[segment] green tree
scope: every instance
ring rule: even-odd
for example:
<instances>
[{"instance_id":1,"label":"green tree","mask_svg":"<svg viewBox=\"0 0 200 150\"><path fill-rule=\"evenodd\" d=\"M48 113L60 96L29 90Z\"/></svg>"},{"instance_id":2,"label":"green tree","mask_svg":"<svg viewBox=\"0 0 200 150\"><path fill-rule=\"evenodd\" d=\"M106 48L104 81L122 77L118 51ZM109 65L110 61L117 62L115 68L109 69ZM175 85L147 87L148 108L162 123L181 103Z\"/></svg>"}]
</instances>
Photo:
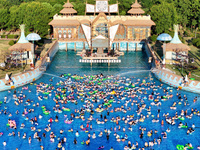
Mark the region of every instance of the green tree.
<instances>
[{"instance_id":1,"label":"green tree","mask_svg":"<svg viewBox=\"0 0 200 150\"><path fill-rule=\"evenodd\" d=\"M1 15L0 20L0 28L3 29L7 27L8 19L9 21L9 16L8 9L6 9L2 8L1 10L0 8L0 17Z\"/></svg>"},{"instance_id":2,"label":"green tree","mask_svg":"<svg viewBox=\"0 0 200 150\"><path fill-rule=\"evenodd\" d=\"M54 15L56 14L60 14L59 13L63 8L64 7L60 4L55 4L53 7L54 11Z\"/></svg>"},{"instance_id":3,"label":"green tree","mask_svg":"<svg viewBox=\"0 0 200 150\"><path fill-rule=\"evenodd\" d=\"M170 28L173 28L173 24L177 24L178 22L178 17L175 6L174 7L174 3L172 3L162 2L162 3L158 5L154 5L150 10L150 12L153 22L154 20L156 24L156 28L155 30L157 34L159 34L163 32L167 32Z\"/></svg>"}]
</instances>

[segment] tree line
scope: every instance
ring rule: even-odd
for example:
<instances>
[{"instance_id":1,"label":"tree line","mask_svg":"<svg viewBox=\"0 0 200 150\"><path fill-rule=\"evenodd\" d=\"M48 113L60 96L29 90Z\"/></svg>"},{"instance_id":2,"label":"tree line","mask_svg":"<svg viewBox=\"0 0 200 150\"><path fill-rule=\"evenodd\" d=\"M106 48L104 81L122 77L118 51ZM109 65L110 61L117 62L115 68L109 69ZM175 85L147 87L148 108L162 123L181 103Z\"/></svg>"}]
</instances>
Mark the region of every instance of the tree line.
<instances>
[{"instance_id":1,"label":"tree line","mask_svg":"<svg viewBox=\"0 0 200 150\"><path fill-rule=\"evenodd\" d=\"M27 32L31 32L33 31L38 33L42 36L48 35L48 29L50 28L48 24L56 13L58 14L63 7L63 4L68 0L0 0L0 28L5 30L15 30L19 28L19 24L25 24ZM152 29L152 33L157 35L164 32L168 32L173 29L173 24L178 24L184 29L193 30L197 30L200 26L200 0L138 0L141 4L143 9L146 13L146 15L151 15L152 20L157 24ZM131 7L132 3L136 0L118 0L119 4L119 10L120 15L128 15L127 12ZM77 15L85 15L85 2L82 0L69 0L74 5L74 9L76 9L78 13ZM87 3L93 4L96 2L93 0L87 0ZM110 0L109 3L113 4L117 2L117 0Z\"/></svg>"}]
</instances>

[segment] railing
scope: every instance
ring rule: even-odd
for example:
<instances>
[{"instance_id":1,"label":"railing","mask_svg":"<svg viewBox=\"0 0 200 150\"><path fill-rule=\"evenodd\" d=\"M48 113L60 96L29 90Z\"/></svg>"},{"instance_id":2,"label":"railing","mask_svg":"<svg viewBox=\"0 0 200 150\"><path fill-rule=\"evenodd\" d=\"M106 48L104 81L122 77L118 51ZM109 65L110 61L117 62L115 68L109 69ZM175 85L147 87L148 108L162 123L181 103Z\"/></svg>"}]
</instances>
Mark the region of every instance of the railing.
<instances>
[{"instance_id":1,"label":"railing","mask_svg":"<svg viewBox=\"0 0 200 150\"><path fill-rule=\"evenodd\" d=\"M57 41L54 41L54 43L52 45L41 59L37 62L36 67L36 68L40 67L46 63L47 57L49 54L49 57L54 49L54 45L55 47L57 43Z\"/></svg>"},{"instance_id":2,"label":"railing","mask_svg":"<svg viewBox=\"0 0 200 150\"><path fill-rule=\"evenodd\" d=\"M145 41L146 46L147 45L147 49L149 53L150 53L153 59L153 62L155 64L156 68L160 68L160 64L159 61L162 62L162 59L159 57L158 54L152 50L151 45L147 41ZM160 60L158 61L158 60Z\"/></svg>"}]
</instances>

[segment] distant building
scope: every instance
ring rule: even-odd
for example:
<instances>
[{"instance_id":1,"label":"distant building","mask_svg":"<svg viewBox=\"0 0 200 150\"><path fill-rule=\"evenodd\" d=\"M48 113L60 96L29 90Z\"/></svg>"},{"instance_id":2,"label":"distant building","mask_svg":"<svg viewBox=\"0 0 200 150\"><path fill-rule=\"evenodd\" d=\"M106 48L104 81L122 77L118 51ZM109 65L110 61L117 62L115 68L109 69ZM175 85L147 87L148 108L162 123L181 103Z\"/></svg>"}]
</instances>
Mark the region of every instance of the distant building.
<instances>
[{"instance_id":1,"label":"distant building","mask_svg":"<svg viewBox=\"0 0 200 150\"><path fill-rule=\"evenodd\" d=\"M78 12L73 8L73 6L69 1L63 5L64 8L59 12L63 15L57 15L59 14L54 15L53 20L48 24L53 26L53 36L60 42L60 46L64 49L68 49L71 47L75 49L80 49L84 48L93 49L93 40L100 35L108 39L110 49L127 50L131 50L133 51L142 49L144 43L143 40L148 39L150 35L151 31L151 26L155 25L150 16L143 15L145 12L141 9L141 5L137 1L132 5L130 10L127 13L131 15L121 16L117 15L118 11L118 3L116 4L109 5L107 0L96 0L96 5L86 4L86 9L85 14L91 14L89 15L80 16L78 15L74 15ZM117 14L115 15L109 15L111 14Z\"/></svg>"}]
</instances>

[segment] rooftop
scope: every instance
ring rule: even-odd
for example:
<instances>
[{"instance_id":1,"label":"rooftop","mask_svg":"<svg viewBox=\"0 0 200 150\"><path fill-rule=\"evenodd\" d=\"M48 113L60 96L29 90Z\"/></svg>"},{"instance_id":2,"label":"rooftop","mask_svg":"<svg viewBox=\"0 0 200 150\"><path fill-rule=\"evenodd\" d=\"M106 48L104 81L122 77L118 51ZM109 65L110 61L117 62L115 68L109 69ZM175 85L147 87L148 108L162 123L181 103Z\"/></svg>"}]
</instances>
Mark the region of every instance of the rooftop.
<instances>
[{"instance_id":1,"label":"rooftop","mask_svg":"<svg viewBox=\"0 0 200 150\"><path fill-rule=\"evenodd\" d=\"M143 7L137 2L139 1L135 0L135 4L134 2L131 7L134 8L138 8Z\"/></svg>"}]
</instances>

